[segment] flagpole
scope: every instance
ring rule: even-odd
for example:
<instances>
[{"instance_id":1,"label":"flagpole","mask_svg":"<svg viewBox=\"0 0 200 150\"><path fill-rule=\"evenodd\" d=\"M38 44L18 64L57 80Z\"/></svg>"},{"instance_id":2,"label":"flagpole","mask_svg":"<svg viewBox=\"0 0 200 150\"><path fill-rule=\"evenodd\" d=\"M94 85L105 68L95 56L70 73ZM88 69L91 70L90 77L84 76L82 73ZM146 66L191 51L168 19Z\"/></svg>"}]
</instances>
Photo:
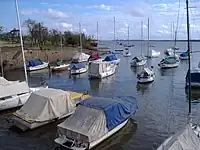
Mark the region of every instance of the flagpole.
<instances>
[{"instance_id":1,"label":"flagpole","mask_svg":"<svg viewBox=\"0 0 200 150\"><path fill-rule=\"evenodd\" d=\"M18 2L19 1L15 0L15 5L16 9L17 17L18 26L20 34L20 38L21 48L23 61L24 67L25 78L27 83L28 83L28 80L27 73L25 60L24 49L23 42L22 33L20 19L19 13Z\"/></svg>"}]
</instances>

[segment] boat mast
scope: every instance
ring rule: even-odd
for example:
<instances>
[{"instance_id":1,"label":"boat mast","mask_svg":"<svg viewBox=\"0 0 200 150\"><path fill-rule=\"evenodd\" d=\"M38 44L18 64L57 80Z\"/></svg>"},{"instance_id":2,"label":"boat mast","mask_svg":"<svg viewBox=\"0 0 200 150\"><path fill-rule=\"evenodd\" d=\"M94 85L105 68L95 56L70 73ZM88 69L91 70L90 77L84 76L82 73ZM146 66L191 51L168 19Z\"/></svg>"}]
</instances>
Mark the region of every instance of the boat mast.
<instances>
[{"instance_id":1,"label":"boat mast","mask_svg":"<svg viewBox=\"0 0 200 150\"><path fill-rule=\"evenodd\" d=\"M114 38L113 47L113 51L115 48L115 17L113 17L114 21Z\"/></svg>"},{"instance_id":2,"label":"boat mast","mask_svg":"<svg viewBox=\"0 0 200 150\"><path fill-rule=\"evenodd\" d=\"M98 21L97 22L97 50L99 46L99 30L98 32L99 28L98 30L99 26Z\"/></svg>"},{"instance_id":3,"label":"boat mast","mask_svg":"<svg viewBox=\"0 0 200 150\"><path fill-rule=\"evenodd\" d=\"M3 78L4 76L3 63L2 53L1 48L0 46L0 58L1 62L0 67L1 65L1 74Z\"/></svg>"},{"instance_id":4,"label":"boat mast","mask_svg":"<svg viewBox=\"0 0 200 150\"><path fill-rule=\"evenodd\" d=\"M149 29L149 17L148 20L148 46L147 44L148 48L148 57L150 53L149 50L149 45L150 47L149 42L149 35L150 37L149 32L150 32Z\"/></svg>"},{"instance_id":5,"label":"boat mast","mask_svg":"<svg viewBox=\"0 0 200 150\"><path fill-rule=\"evenodd\" d=\"M63 61L63 51L62 42L63 44L62 39L62 33L61 31L60 43L61 53L61 57Z\"/></svg>"},{"instance_id":6,"label":"boat mast","mask_svg":"<svg viewBox=\"0 0 200 150\"><path fill-rule=\"evenodd\" d=\"M23 42L22 33L20 19L19 13L18 2L19 1L15 0L15 4L17 16L18 26L20 34L20 38L21 48L23 61L24 67L25 78L27 83L28 83L28 80L26 66L25 58L24 49Z\"/></svg>"},{"instance_id":7,"label":"boat mast","mask_svg":"<svg viewBox=\"0 0 200 150\"><path fill-rule=\"evenodd\" d=\"M82 52L82 34L81 23L79 21L79 30L80 38L80 42L81 54Z\"/></svg>"},{"instance_id":8,"label":"boat mast","mask_svg":"<svg viewBox=\"0 0 200 150\"><path fill-rule=\"evenodd\" d=\"M142 57L143 45L143 21L141 21L141 55Z\"/></svg>"},{"instance_id":9,"label":"boat mast","mask_svg":"<svg viewBox=\"0 0 200 150\"><path fill-rule=\"evenodd\" d=\"M128 28L128 47L129 45L129 24L127 28Z\"/></svg>"},{"instance_id":10,"label":"boat mast","mask_svg":"<svg viewBox=\"0 0 200 150\"><path fill-rule=\"evenodd\" d=\"M189 84L189 90L188 88L189 92L188 95L189 93L189 116L191 113L191 73L190 75L191 71L191 67L190 54L191 53L190 46L190 30L189 15L188 0L186 0L186 5L187 19L187 38L188 52L189 64L188 62L189 66L188 72Z\"/></svg>"}]
</instances>

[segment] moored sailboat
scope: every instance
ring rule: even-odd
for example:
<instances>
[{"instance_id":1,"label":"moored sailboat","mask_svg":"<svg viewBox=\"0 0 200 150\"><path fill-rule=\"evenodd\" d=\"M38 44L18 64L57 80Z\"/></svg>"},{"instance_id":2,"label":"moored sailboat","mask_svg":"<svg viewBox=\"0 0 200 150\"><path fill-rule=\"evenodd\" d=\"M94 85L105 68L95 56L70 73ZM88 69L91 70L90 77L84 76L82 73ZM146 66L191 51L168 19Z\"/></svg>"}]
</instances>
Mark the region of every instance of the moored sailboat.
<instances>
[{"instance_id":1,"label":"moored sailboat","mask_svg":"<svg viewBox=\"0 0 200 150\"><path fill-rule=\"evenodd\" d=\"M131 67L145 66L143 65L145 65L147 61L146 57L143 57L143 51L142 53L143 47L143 21L141 21L141 56L135 57L131 60L130 65L131 63Z\"/></svg>"}]
</instances>

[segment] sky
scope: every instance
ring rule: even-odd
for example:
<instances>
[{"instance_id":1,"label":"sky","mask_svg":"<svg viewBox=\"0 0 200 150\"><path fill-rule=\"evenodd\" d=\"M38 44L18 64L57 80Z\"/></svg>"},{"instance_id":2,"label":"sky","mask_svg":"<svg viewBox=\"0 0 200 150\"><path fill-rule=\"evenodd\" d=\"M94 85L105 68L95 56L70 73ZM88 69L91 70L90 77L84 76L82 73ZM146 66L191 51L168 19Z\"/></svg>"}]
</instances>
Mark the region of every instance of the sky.
<instances>
[{"instance_id":1,"label":"sky","mask_svg":"<svg viewBox=\"0 0 200 150\"><path fill-rule=\"evenodd\" d=\"M128 39L127 32L129 26L130 39L141 39L141 23L143 20L143 38L147 40L147 23L149 17L150 23L150 39L155 40L172 39L172 22L174 22L174 26L177 27L178 31L177 39L186 39L186 11L185 0L94 0L25 0L18 0L20 16L23 32L27 31L23 25L24 20L28 19L28 18L42 22L50 29L53 28L63 31L70 30L68 31L79 32L79 21L81 24L81 31L89 35L97 36L97 22L98 20L99 32L99 39L104 40L113 40L114 36L114 16L116 21L115 25L116 27L115 33L117 39ZM15 6L15 0L0 0L0 13L1 17L0 22L0 26L3 26L6 31L8 31L13 28L18 28ZM189 0L190 12L190 27L192 39L200 39L200 0ZM177 26L178 11L179 13L178 25Z\"/></svg>"}]
</instances>

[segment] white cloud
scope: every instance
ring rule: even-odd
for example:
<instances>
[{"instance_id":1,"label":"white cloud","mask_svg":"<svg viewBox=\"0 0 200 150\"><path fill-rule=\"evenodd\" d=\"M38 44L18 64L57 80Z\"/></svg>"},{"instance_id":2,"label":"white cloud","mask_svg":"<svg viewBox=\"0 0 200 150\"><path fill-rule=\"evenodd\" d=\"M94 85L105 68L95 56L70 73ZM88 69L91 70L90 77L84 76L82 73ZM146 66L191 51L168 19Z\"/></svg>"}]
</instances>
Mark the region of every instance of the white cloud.
<instances>
[{"instance_id":1,"label":"white cloud","mask_svg":"<svg viewBox=\"0 0 200 150\"><path fill-rule=\"evenodd\" d=\"M65 13L57 10L51 9L49 8L47 12L51 17L56 18L66 18L69 16Z\"/></svg>"},{"instance_id":2,"label":"white cloud","mask_svg":"<svg viewBox=\"0 0 200 150\"><path fill-rule=\"evenodd\" d=\"M21 12L22 15L26 15L39 14L40 12L38 9L34 8L26 8L28 9L23 9Z\"/></svg>"},{"instance_id":3,"label":"white cloud","mask_svg":"<svg viewBox=\"0 0 200 150\"><path fill-rule=\"evenodd\" d=\"M162 28L167 29L168 29L168 26L164 24L162 24Z\"/></svg>"},{"instance_id":4,"label":"white cloud","mask_svg":"<svg viewBox=\"0 0 200 150\"><path fill-rule=\"evenodd\" d=\"M143 28L147 28L148 26L144 24L143 27Z\"/></svg>"},{"instance_id":5,"label":"white cloud","mask_svg":"<svg viewBox=\"0 0 200 150\"><path fill-rule=\"evenodd\" d=\"M81 30L85 33L87 33L87 30L84 28Z\"/></svg>"},{"instance_id":6,"label":"white cloud","mask_svg":"<svg viewBox=\"0 0 200 150\"><path fill-rule=\"evenodd\" d=\"M98 9L110 11L111 10L111 6L105 5L106 4L103 4L99 5L88 6L85 8L92 9Z\"/></svg>"},{"instance_id":7,"label":"white cloud","mask_svg":"<svg viewBox=\"0 0 200 150\"><path fill-rule=\"evenodd\" d=\"M54 3L41 2L40 4L42 5L46 5L50 7L59 6L62 4Z\"/></svg>"},{"instance_id":8,"label":"white cloud","mask_svg":"<svg viewBox=\"0 0 200 150\"><path fill-rule=\"evenodd\" d=\"M65 30L69 31L73 31L73 25L69 23L63 22L59 22L61 23L56 23L57 28L58 28L63 31L67 31Z\"/></svg>"},{"instance_id":9,"label":"white cloud","mask_svg":"<svg viewBox=\"0 0 200 150\"><path fill-rule=\"evenodd\" d=\"M43 2L43 5L47 5L49 9L45 10L29 9L24 9L21 14L25 14L29 17L34 14L39 14L43 15L43 19L40 20L45 22L48 18L49 23L45 23L50 27L54 27L56 23L56 27L61 30L72 30L78 33L78 22L81 21L83 29L88 35L92 35L96 36L96 22L99 21L99 35L104 39L113 39L113 35L110 33L113 33L113 15L116 19L116 36L120 39L127 39L127 27L130 26L130 39L140 39L140 35L141 21L145 22L143 23L144 32L144 39L147 39L147 18L150 17L150 39L170 39L171 29L171 22L174 21L176 25L176 23L179 5L177 1L171 2L161 2L156 4L152 4L144 2L144 0L138 0L134 1L128 0L125 2L121 2L110 5L103 4L85 7L84 5L76 5L78 4L70 5L68 4L62 5L56 9L49 7L51 4ZM196 30L200 30L200 19L198 19L200 14L200 9L190 9L190 20L191 34L193 38L199 37ZM186 17L185 2L181 1L180 6L180 14L178 35L178 39L184 39L186 36ZM189 4L192 6L200 6L200 2ZM64 9L60 10L63 6ZM89 11L86 9L91 9Z\"/></svg>"}]
</instances>

